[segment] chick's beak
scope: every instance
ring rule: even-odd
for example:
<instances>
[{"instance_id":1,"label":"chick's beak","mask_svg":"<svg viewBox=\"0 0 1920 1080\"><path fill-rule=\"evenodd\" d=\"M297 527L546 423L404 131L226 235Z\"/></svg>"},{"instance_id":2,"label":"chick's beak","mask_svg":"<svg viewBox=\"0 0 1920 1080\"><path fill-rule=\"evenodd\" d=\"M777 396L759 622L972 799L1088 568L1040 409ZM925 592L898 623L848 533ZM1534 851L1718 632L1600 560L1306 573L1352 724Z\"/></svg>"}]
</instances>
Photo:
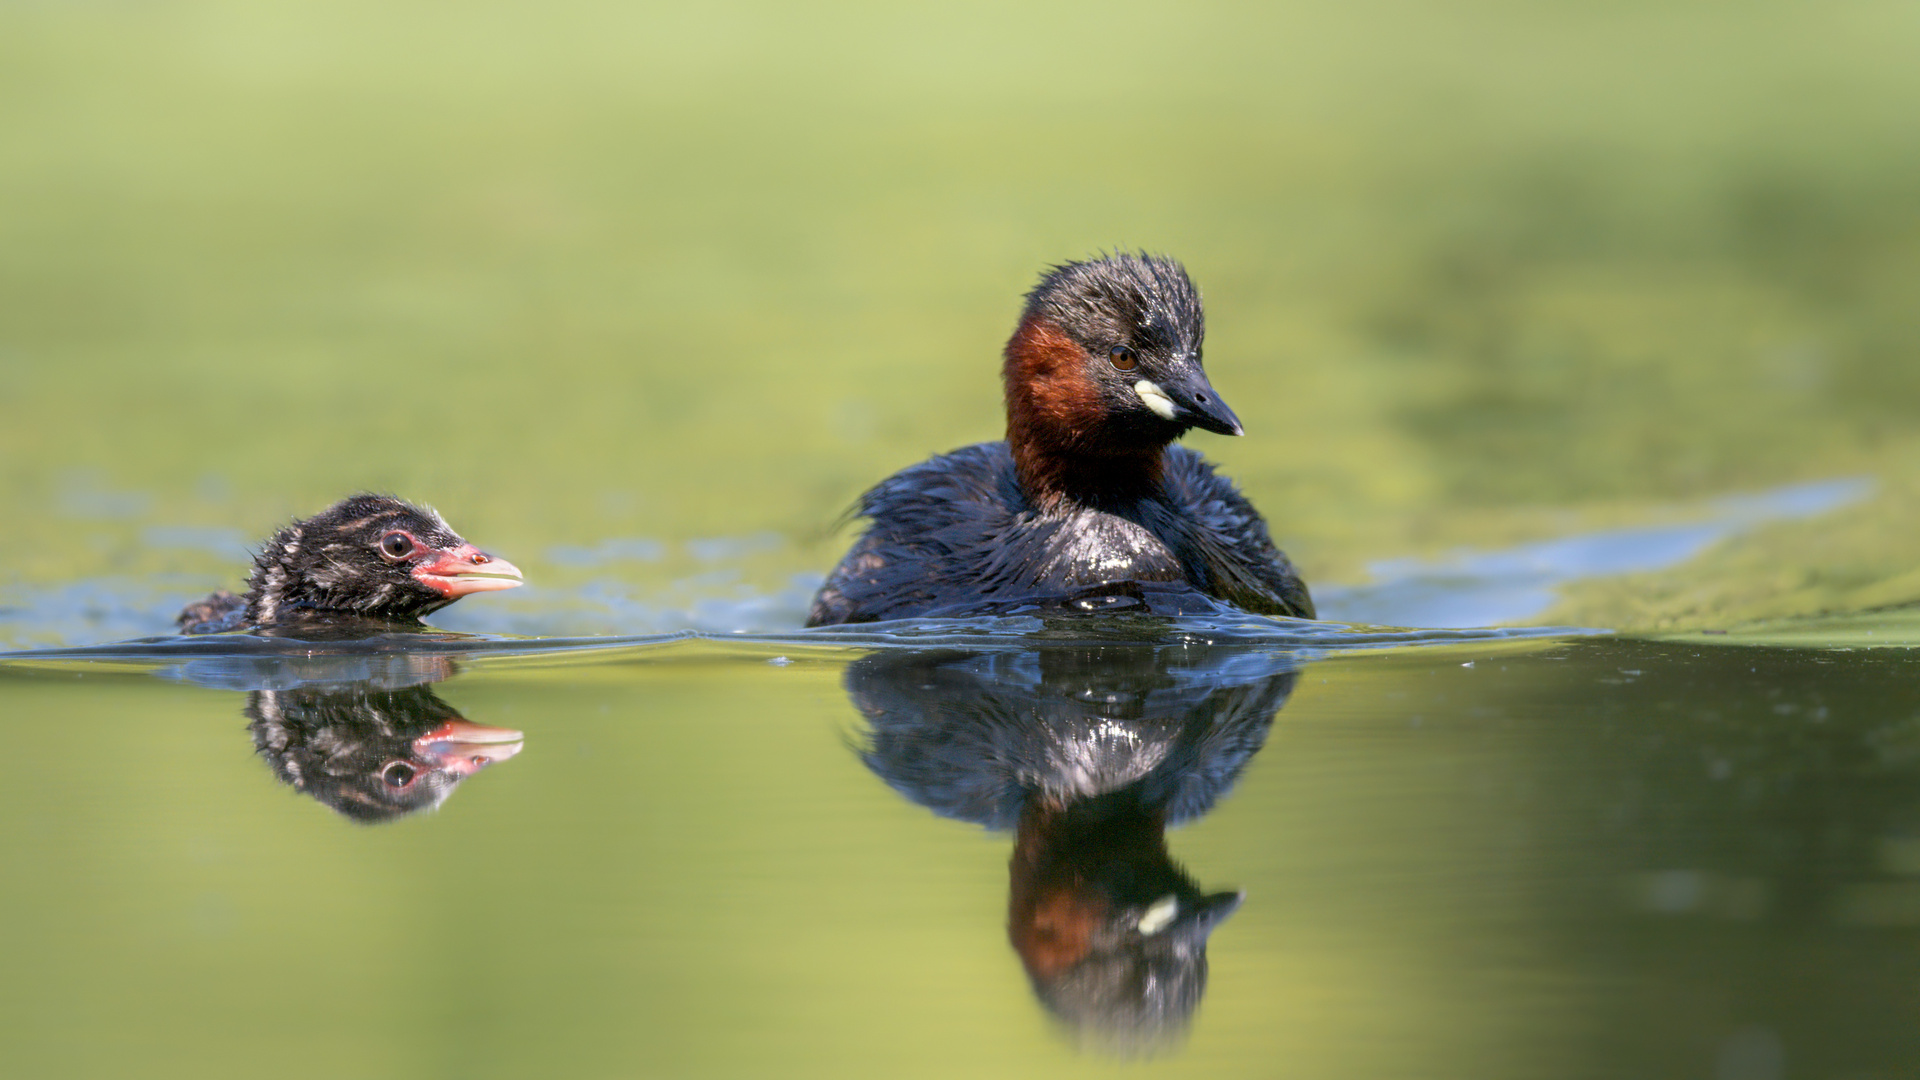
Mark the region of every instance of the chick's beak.
<instances>
[{"instance_id":1,"label":"chick's beak","mask_svg":"<svg viewBox=\"0 0 1920 1080\"><path fill-rule=\"evenodd\" d=\"M505 560L487 555L469 544L450 550L438 552L437 557L414 568L412 577L449 599L455 599L472 593L516 588L524 583L519 569Z\"/></svg>"}]
</instances>

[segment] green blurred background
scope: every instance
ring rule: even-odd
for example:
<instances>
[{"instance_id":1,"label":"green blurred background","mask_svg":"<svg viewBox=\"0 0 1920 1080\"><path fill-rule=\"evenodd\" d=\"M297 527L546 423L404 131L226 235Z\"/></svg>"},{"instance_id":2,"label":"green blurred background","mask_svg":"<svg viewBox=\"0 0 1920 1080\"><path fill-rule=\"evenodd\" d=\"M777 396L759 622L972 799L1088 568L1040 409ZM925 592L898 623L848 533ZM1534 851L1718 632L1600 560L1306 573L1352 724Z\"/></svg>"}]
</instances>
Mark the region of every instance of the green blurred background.
<instances>
[{"instance_id":1,"label":"green blurred background","mask_svg":"<svg viewBox=\"0 0 1920 1080\"><path fill-rule=\"evenodd\" d=\"M1920 11L1910 3L988 4L218 3L0 5L0 567L15 586L161 571L211 585L238 573L231 553L143 543L153 527L216 526L248 539L357 487L434 501L465 534L559 587L582 576L547 556L554 546L652 537L666 554L614 569L643 592L668 590L698 569L687 540L766 535L731 586L772 589L835 558L834 518L860 489L902 464L1000 431L996 358L1024 290L1044 264L1122 245L1183 258L1209 300L1211 373L1250 431L1244 440L1191 437L1247 488L1313 583L1364 581L1369 561L1682 516L1707 497L1835 476L1876 476L1877 497L1837 516L1755 532L1677 571L1576 587L1552 620L1642 628L1845 610L1920 599L1907 541L1919 523L1920 145L1913 137Z\"/></svg>"},{"instance_id":2,"label":"green blurred background","mask_svg":"<svg viewBox=\"0 0 1920 1080\"><path fill-rule=\"evenodd\" d=\"M1209 299L1209 370L1250 434L1191 438L1245 487L1314 584L1364 582L1371 562L1691 517L1714 497L1833 477L1873 476L1877 494L1829 517L1761 528L1671 571L1578 584L1545 620L1645 629L1738 623L1920 600L1909 540L1920 527L1919 7L1890 3L703 5L0 1L0 603L89 580L195 590L238 579L240 541L364 486L436 503L468 537L527 568L533 587L460 605L478 624L609 575L659 603L786 590L839 555L834 519L861 488L907 462L1000 432L997 352L1038 269L1114 245L1183 258ZM10 781L0 785L4 1037L34 1074L428 1074L1107 1073L1053 1036L1004 943L1007 840L928 816L859 768L838 663L691 652L588 669L486 667L442 689L475 722L527 728L528 748L433 818L364 831L277 787L251 753L237 694L108 672L0 670ZM1625 789L1653 806L1733 804L1677 715L1774 727L1787 704L1911 772L1899 659L1848 657L1821 682L1759 650L1689 658L1591 642L1579 663L1478 649L1348 657L1313 667L1233 799L1173 842L1204 883L1248 888L1248 907L1222 930L1195 1045L1167 1069L1364 1077L1593 1075L1650 1044L1640 1076L1694 1062L1753 1017L1875 1061L1911 1061L1912 858L1897 933L1744 926L1633 915L1610 887L1674 869L1759 878L1713 847L1777 839L1737 813L1717 827L1650 814L1610 842ZM1834 769L1835 806L1870 788L1866 766ZM1630 849L1677 836L1707 853ZM1782 761L1828 761L1785 738Z\"/></svg>"}]
</instances>

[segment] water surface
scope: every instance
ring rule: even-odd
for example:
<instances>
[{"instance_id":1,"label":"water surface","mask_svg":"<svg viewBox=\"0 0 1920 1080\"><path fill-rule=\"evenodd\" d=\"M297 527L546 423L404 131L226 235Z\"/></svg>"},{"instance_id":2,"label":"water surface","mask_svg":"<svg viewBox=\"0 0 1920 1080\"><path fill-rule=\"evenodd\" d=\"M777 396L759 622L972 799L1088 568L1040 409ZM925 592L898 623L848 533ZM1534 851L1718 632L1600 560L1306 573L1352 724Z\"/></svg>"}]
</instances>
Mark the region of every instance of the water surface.
<instances>
[{"instance_id":1,"label":"water surface","mask_svg":"<svg viewBox=\"0 0 1920 1080\"><path fill-rule=\"evenodd\" d=\"M16 775L0 794L6 954L4 1056L35 1075L244 1073L271 1059L278 1075L789 1074L1072 1075L1146 1053L1167 1073L1373 1077L1897 1076L1919 1051L1920 716L1904 650L1820 651L1588 638L1490 638L1394 649L979 637L938 647L687 641L531 652L482 641L463 649L207 650L182 661L80 653L0 662L0 688ZM520 749L453 778L433 809L363 825L324 784L288 785L272 725L337 750L375 728L406 737L454 718L523 734ZM1245 896L1202 930L1206 963L1109 951L1074 974L1032 940L1035 909L1138 919L1169 894L1192 916Z\"/></svg>"}]
</instances>

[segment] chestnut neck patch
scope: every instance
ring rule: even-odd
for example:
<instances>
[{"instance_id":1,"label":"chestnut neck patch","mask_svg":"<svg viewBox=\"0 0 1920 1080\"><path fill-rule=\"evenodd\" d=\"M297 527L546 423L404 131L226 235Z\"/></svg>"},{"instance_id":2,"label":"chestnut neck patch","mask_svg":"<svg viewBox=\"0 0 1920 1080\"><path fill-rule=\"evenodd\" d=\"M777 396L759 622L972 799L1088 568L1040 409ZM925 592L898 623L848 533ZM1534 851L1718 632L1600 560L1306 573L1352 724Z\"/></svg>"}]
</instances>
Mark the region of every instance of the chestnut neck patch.
<instances>
[{"instance_id":1,"label":"chestnut neck patch","mask_svg":"<svg viewBox=\"0 0 1920 1080\"><path fill-rule=\"evenodd\" d=\"M1007 437L1022 490L1037 507L1048 510L1127 503L1153 494L1160 489L1166 441L1125 440L1116 433L1101 387L1088 372L1089 356L1077 342L1043 315L1028 314L1006 346L1003 374L1007 409Z\"/></svg>"}]
</instances>

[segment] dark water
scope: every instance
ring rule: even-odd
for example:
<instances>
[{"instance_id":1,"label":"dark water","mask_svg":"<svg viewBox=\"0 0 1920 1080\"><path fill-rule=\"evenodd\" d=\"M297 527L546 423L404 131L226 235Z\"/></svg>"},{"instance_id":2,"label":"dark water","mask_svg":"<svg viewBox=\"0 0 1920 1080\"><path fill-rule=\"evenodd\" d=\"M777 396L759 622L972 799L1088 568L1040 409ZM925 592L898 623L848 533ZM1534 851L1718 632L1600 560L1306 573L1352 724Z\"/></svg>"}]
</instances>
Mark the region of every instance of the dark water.
<instances>
[{"instance_id":1,"label":"dark water","mask_svg":"<svg viewBox=\"0 0 1920 1080\"><path fill-rule=\"evenodd\" d=\"M240 638L43 653L0 661L10 776L0 787L0 955L0 1055L13 1075L1050 1075L1107 1071L1144 1056L1153 1072L1306 1077L1906 1077L1920 1054L1920 703L1905 650L1802 650L1579 637L1164 637L951 625L903 639L645 640L599 647L426 636L311 645Z\"/></svg>"}]
</instances>

